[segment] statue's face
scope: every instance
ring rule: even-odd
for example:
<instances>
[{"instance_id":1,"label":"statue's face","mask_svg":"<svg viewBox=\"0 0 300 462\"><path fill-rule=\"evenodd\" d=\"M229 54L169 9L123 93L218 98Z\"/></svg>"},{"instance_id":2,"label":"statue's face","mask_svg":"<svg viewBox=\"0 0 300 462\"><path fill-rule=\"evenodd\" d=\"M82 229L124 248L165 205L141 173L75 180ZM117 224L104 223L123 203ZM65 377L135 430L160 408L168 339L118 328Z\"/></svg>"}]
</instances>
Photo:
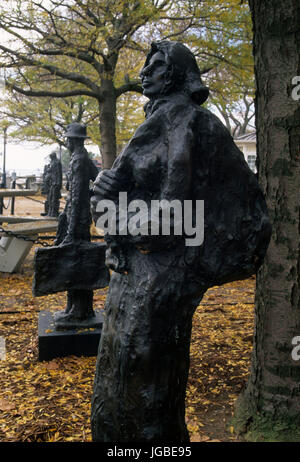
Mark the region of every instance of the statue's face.
<instances>
[{"instance_id":1,"label":"statue's face","mask_svg":"<svg viewBox=\"0 0 300 462\"><path fill-rule=\"evenodd\" d=\"M163 53L158 50L151 58L147 66L143 68L143 69L140 75L142 80L143 94L150 98L160 95L164 90L166 78L168 67Z\"/></svg>"},{"instance_id":2,"label":"statue's face","mask_svg":"<svg viewBox=\"0 0 300 462\"><path fill-rule=\"evenodd\" d=\"M74 151L75 147L75 142L74 138L70 137L67 138L66 146L67 144L67 149L72 153Z\"/></svg>"}]
</instances>

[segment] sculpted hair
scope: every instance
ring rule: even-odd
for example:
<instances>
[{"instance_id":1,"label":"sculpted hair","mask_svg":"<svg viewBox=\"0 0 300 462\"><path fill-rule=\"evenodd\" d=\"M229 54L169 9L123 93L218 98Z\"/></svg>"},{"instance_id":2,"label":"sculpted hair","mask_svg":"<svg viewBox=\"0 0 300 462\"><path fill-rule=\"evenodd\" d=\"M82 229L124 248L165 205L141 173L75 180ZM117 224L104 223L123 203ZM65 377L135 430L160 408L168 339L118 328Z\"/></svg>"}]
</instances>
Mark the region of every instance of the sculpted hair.
<instances>
[{"instance_id":1,"label":"sculpted hair","mask_svg":"<svg viewBox=\"0 0 300 462\"><path fill-rule=\"evenodd\" d=\"M152 56L159 51L163 53L168 67L165 86L163 94L169 94L178 91L182 91L189 95L193 101L200 105L204 103L208 97L209 91L207 87L202 83L200 71L194 55L186 46L179 42L174 42L164 40L166 41L154 42L151 43L151 49L146 59L144 66L145 68L147 66Z\"/></svg>"}]
</instances>

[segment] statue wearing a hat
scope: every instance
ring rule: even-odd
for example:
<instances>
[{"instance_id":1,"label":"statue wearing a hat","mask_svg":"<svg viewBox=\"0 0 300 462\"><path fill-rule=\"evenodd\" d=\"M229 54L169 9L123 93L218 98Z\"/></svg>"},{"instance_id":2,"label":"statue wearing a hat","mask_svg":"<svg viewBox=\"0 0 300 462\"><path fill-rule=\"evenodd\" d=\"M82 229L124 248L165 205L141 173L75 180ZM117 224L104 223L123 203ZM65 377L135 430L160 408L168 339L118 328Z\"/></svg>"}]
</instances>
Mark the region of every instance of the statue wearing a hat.
<instances>
[{"instance_id":1,"label":"statue wearing a hat","mask_svg":"<svg viewBox=\"0 0 300 462\"><path fill-rule=\"evenodd\" d=\"M71 156L68 174L68 194L64 211L59 215L59 224L55 244L60 246L71 245L79 245L84 242L90 242L90 226L92 222L92 218L90 208L90 180L94 181L98 173L98 169L89 157L88 153L84 146L85 139L88 138L86 131L86 126L79 123L73 123L67 126L66 136L67 138L67 146L70 152ZM94 317L94 313L92 305L93 297L93 290L72 289L68 291L68 298L66 310L55 313L54 319L56 325L67 325L75 321L86 320Z\"/></svg>"},{"instance_id":2,"label":"statue wearing a hat","mask_svg":"<svg viewBox=\"0 0 300 462\"><path fill-rule=\"evenodd\" d=\"M67 184L68 194L64 211L60 216L60 222L56 240L56 244L64 243L64 244L82 240L86 241L90 241L90 227L92 220L90 210L90 180L94 181L98 173L97 167L89 157L88 153L84 146L84 142L87 137L86 125L75 122L68 125L66 130L67 144L71 156L69 168L67 176L68 180Z\"/></svg>"}]
</instances>

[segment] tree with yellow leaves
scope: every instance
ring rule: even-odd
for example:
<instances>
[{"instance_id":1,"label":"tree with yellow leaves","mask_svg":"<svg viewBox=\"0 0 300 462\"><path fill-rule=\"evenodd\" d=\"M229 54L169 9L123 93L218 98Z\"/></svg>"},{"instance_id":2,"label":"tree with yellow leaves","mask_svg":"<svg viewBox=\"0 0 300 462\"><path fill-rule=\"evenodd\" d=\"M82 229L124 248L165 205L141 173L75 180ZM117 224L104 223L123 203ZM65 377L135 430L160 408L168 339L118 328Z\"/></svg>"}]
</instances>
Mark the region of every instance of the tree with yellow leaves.
<instances>
[{"instance_id":1,"label":"tree with yellow leaves","mask_svg":"<svg viewBox=\"0 0 300 462\"><path fill-rule=\"evenodd\" d=\"M0 7L0 28L8 38L6 42L0 45L0 64L4 70L7 89L29 97L51 98L53 108L53 99L75 98L80 97L94 102L87 105L92 109L93 121L98 112L99 133L96 137L95 122L91 127L93 140L100 143L104 168L110 168L117 153L143 117L139 96L142 92L138 74L151 40L168 39L180 40L192 48L211 87L212 104L217 97L229 100L223 107L232 112L231 97L240 98L240 93L232 89L233 79L227 79L228 85L222 79L223 91L219 91L218 80L224 78L226 65L228 74L232 74L228 69L235 69L237 75L241 69L240 80L248 79L241 74L248 68L247 41L245 26L248 13L238 0L224 0L220 2L197 0L175 2L171 0L59 0L3 0ZM46 113L37 106L35 113Z\"/></svg>"}]
</instances>

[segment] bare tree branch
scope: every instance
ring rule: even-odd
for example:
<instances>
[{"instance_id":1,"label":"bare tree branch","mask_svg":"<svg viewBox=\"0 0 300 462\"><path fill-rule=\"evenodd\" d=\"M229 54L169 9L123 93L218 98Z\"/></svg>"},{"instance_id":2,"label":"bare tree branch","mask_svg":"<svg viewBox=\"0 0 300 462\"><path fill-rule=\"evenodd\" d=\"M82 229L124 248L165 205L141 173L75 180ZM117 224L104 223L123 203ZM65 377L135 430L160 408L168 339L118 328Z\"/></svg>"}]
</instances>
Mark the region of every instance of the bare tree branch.
<instances>
[{"instance_id":1,"label":"bare tree branch","mask_svg":"<svg viewBox=\"0 0 300 462\"><path fill-rule=\"evenodd\" d=\"M117 97L118 97L124 93L131 91L133 91L141 94L143 93L143 89L140 81L130 81L115 89L117 90L115 90Z\"/></svg>"},{"instance_id":2,"label":"bare tree branch","mask_svg":"<svg viewBox=\"0 0 300 462\"><path fill-rule=\"evenodd\" d=\"M89 91L84 89L78 89L67 91L57 91L35 90L26 90L6 80L5 83L7 88L15 91L26 96L39 97L51 97L64 98L74 96L85 96L96 97L95 93Z\"/></svg>"},{"instance_id":3,"label":"bare tree branch","mask_svg":"<svg viewBox=\"0 0 300 462\"><path fill-rule=\"evenodd\" d=\"M38 67L47 70L50 74L59 76L61 78L83 84L92 90L91 94L96 97L100 96L101 92L99 86L86 77L80 74L73 72L67 72L62 70L56 66L45 63L39 60L34 59L6 47L0 44L0 49L9 54L14 56L18 58L18 62L17 65L23 67ZM16 67L16 62L12 64ZM9 66L3 66L6 67L11 67Z\"/></svg>"}]
</instances>

